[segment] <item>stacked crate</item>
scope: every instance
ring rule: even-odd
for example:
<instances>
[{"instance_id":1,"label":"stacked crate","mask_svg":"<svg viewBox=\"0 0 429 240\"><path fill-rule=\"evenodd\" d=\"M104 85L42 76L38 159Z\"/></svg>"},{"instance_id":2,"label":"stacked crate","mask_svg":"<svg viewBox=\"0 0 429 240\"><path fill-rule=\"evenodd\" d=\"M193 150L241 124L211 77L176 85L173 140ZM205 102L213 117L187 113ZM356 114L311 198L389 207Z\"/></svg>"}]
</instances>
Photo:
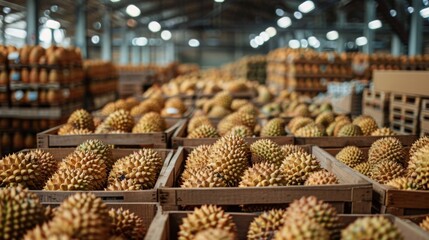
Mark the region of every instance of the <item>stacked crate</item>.
<instances>
[{"instance_id":1,"label":"stacked crate","mask_svg":"<svg viewBox=\"0 0 429 240\"><path fill-rule=\"evenodd\" d=\"M422 101L420 117L420 127L421 135L424 136L429 135L429 99L423 99Z\"/></svg>"},{"instance_id":2,"label":"stacked crate","mask_svg":"<svg viewBox=\"0 0 429 240\"><path fill-rule=\"evenodd\" d=\"M385 92L378 91L367 89L365 89L363 93L362 112L365 116L366 115L372 116L380 127L385 127L389 125L389 94Z\"/></svg>"},{"instance_id":3,"label":"stacked crate","mask_svg":"<svg viewBox=\"0 0 429 240\"><path fill-rule=\"evenodd\" d=\"M393 130L399 133L410 134L419 134L419 115L420 111L421 97L417 96L410 95L392 92L390 98L390 112L389 116L390 126Z\"/></svg>"}]
</instances>

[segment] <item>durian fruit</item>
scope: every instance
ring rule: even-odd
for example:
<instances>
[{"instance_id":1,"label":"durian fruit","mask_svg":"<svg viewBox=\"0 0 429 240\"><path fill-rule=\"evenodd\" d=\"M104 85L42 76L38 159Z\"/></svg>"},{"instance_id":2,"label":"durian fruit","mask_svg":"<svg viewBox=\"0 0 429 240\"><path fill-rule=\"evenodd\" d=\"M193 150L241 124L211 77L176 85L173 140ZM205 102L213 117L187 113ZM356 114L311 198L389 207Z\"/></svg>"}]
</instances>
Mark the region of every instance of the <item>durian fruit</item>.
<instances>
[{"instance_id":1,"label":"durian fruit","mask_svg":"<svg viewBox=\"0 0 429 240\"><path fill-rule=\"evenodd\" d=\"M185 168L197 168L206 167L211 161L210 155L211 147L210 145L200 145L192 150L187 157L186 161Z\"/></svg>"},{"instance_id":2,"label":"durian fruit","mask_svg":"<svg viewBox=\"0 0 429 240\"><path fill-rule=\"evenodd\" d=\"M181 187L184 188L200 188L223 187L227 187L227 186L224 180L215 173L214 173L212 169L207 167L201 167L203 168L199 168L196 170L191 170L187 169L187 170L189 174L185 175L182 175L182 182Z\"/></svg>"},{"instance_id":3,"label":"durian fruit","mask_svg":"<svg viewBox=\"0 0 429 240\"><path fill-rule=\"evenodd\" d=\"M317 126L313 124L309 124L305 126L301 128L300 128L294 132L294 135L297 137L319 137L323 136L323 134Z\"/></svg>"},{"instance_id":4,"label":"durian fruit","mask_svg":"<svg viewBox=\"0 0 429 240\"><path fill-rule=\"evenodd\" d=\"M136 214L122 208L112 209L108 212L111 221L110 234L113 236L118 236L131 240L143 239L145 235L146 231L144 224L143 219L136 215Z\"/></svg>"},{"instance_id":5,"label":"durian fruit","mask_svg":"<svg viewBox=\"0 0 429 240\"><path fill-rule=\"evenodd\" d=\"M333 133L333 136L338 136L338 134L342 127L344 127L346 125L350 124L350 121L344 120L340 120L342 121L338 121L335 126Z\"/></svg>"},{"instance_id":6,"label":"durian fruit","mask_svg":"<svg viewBox=\"0 0 429 240\"><path fill-rule=\"evenodd\" d=\"M211 118L221 118L226 116L231 113L231 111L221 106L213 106L208 113L207 116Z\"/></svg>"},{"instance_id":7,"label":"durian fruit","mask_svg":"<svg viewBox=\"0 0 429 240\"><path fill-rule=\"evenodd\" d=\"M399 177L401 177L405 174L405 170L403 166L395 161L384 160L382 161L377 163L372 169L370 175L370 177L380 183L385 184L389 181Z\"/></svg>"},{"instance_id":8,"label":"durian fruit","mask_svg":"<svg viewBox=\"0 0 429 240\"><path fill-rule=\"evenodd\" d=\"M312 172L319 171L321 168L319 161L312 155L307 153L296 152L298 153L293 153L287 156L282 163L281 168L285 174L287 178L287 185L301 185L305 183L309 176Z\"/></svg>"},{"instance_id":9,"label":"durian fruit","mask_svg":"<svg viewBox=\"0 0 429 240\"><path fill-rule=\"evenodd\" d=\"M371 135L372 136L393 136L397 135L394 131L389 128L383 127L384 128L379 128L372 132Z\"/></svg>"},{"instance_id":10,"label":"durian fruit","mask_svg":"<svg viewBox=\"0 0 429 240\"><path fill-rule=\"evenodd\" d=\"M262 127L261 132L261 137L281 136L285 136L286 135L285 126L285 122L283 119L279 118L274 118L269 121Z\"/></svg>"},{"instance_id":11,"label":"durian fruit","mask_svg":"<svg viewBox=\"0 0 429 240\"><path fill-rule=\"evenodd\" d=\"M292 120L288 125L288 127L292 133L294 133L299 129L315 122L310 118L305 117L301 117L299 118L295 118L296 120L292 122Z\"/></svg>"},{"instance_id":12,"label":"durian fruit","mask_svg":"<svg viewBox=\"0 0 429 240\"><path fill-rule=\"evenodd\" d=\"M238 136L234 135L229 135L221 138L214 143L211 148L210 157L211 161L210 166L213 168L214 172L219 174L226 182L228 186L237 186L240 180L242 175L247 168L249 164L250 149L244 139Z\"/></svg>"},{"instance_id":13,"label":"durian fruit","mask_svg":"<svg viewBox=\"0 0 429 240\"><path fill-rule=\"evenodd\" d=\"M97 139L91 139L93 140L88 140L77 146L76 150L78 151L85 152L92 152L101 158L104 162L107 168L107 170L110 170L113 165L115 161L115 159L113 159L112 147Z\"/></svg>"},{"instance_id":14,"label":"durian fruit","mask_svg":"<svg viewBox=\"0 0 429 240\"><path fill-rule=\"evenodd\" d=\"M204 115L200 115L202 116L196 116L192 117L189 121L187 130L188 132L192 132L194 130L198 127L204 124L207 125L211 125L211 123L208 117Z\"/></svg>"},{"instance_id":15,"label":"durian fruit","mask_svg":"<svg viewBox=\"0 0 429 240\"><path fill-rule=\"evenodd\" d=\"M391 137L386 137L376 140L371 146L368 153L368 161L374 164L383 160L395 161L405 166L408 164L405 158L405 154L404 149L401 143L397 138Z\"/></svg>"},{"instance_id":16,"label":"durian fruit","mask_svg":"<svg viewBox=\"0 0 429 240\"><path fill-rule=\"evenodd\" d=\"M408 167L408 176L414 180L417 183L422 186L422 188L426 190L429 189L429 145L424 145L426 146L422 147L416 151L410 159Z\"/></svg>"},{"instance_id":17,"label":"durian fruit","mask_svg":"<svg viewBox=\"0 0 429 240\"><path fill-rule=\"evenodd\" d=\"M142 189L142 185L137 182L136 180L132 179L126 179L122 180L114 179L114 180L110 182L105 190L108 191L133 191L140 190Z\"/></svg>"},{"instance_id":18,"label":"durian fruit","mask_svg":"<svg viewBox=\"0 0 429 240\"><path fill-rule=\"evenodd\" d=\"M239 136L243 138L250 137L253 135L253 131L249 128L247 126L241 125L239 125L234 127L226 133L226 135L230 134L234 134Z\"/></svg>"},{"instance_id":19,"label":"durian fruit","mask_svg":"<svg viewBox=\"0 0 429 240\"><path fill-rule=\"evenodd\" d=\"M151 149L142 149L136 152L135 152L130 155L120 159L115 162L109 175L108 181L110 185L116 180L134 180L143 187L141 189L152 189L155 185L157 179L162 167L163 163L162 159L159 154L159 153Z\"/></svg>"},{"instance_id":20,"label":"durian fruit","mask_svg":"<svg viewBox=\"0 0 429 240\"><path fill-rule=\"evenodd\" d=\"M364 162L365 160L364 154L362 150L355 146L346 146L348 147L344 147L341 151L337 153L336 158L337 159L352 168Z\"/></svg>"},{"instance_id":21,"label":"durian fruit","mask_svg":"<svg viewBox=\"0 0 429 240\"><path fill-rule=\"evenodd\" d=\"M355 170L367 176L370 176L371 172L373 167L371 163L367 162L362 162L364 163L361 163L355 166L354 169Z\"/></svg>"},{"instance_id":22,"label":"durian fruit","mask_svg":"<svg viewBox=\"0 0 429 240\"><path fill-rule=\"evenodd\" d=\"M64 135L85 135L93 133L93 132L87 129L73 129L63 134Z\"/></svg>"},{"instance_id":23,"label":"durian fruit","mask_svg":"<svg viewBox=\"0 0 429 240\"><path fill-rule=\"evenodd\" d=\"M335 174L332 173L325 170L321 170L321 171L314 172L310 174L308 178L305 182L304 185L322 185L339 184L339 181Z\"/></svg>"},{"instance_id":24,"label":"durian fruit","mask_svg":"<svg viewBox=\"0 0 429 240\"><path fill-rule=\"evenodd\" d=\"M145 122L140 122L133 127L132 132L133 133L148 133L157 132L161 132L162 130L157 124L153 124L152 122L143 121ZM112 131L108 132L111 133L111 132Z\"/></svg>"},{"instance_id":25,"label":"durian fruit","mask_svg":"<svg viewBox=\"0 0 429 240\"><path fill-rule=\"evenodd\" d=\"M195 236L194 240L234 240L236 239L235 234L232 233L226 230L217 228L210 228L205 230L204 230L197 233Z\"/></svg>"},{"instance_id":26,"label":"durian fruit","mask_svg":"<svg viewBox=\"0 0 429 240\"><path fill-rule=\"evenodd\" d=\"M0 201L1 205L0 212L0 238L5 240L12 239L22 239L25 233L44 221L44 214L45 210L40 201L38 196L34 193L29 192L29 191L21 186L11 187L0 189Z\"/></svg>"},{"instance_id":27,"label":"durian fruit","mask_svg":"<svg viewBox=\"0 0 429 240\"><path fill-rule=\"evenodd\" d=\"M334 131L336 126L338 122L335 121L331 123L327 126L326 130L326 134L329 136L334 136Z\"/></svg>"},{"instance_id":28,"label":"durian fruit","mask_svg":"<svg viewBox=\"0 0 429 240\"><path fill-rule=\"evenodd\" d=\"M387 182L386 185L402 190L417 190L422 189L422 186L420 185L411 178L407 177L397 177L399 178L395 178Z\"/></svg>"},{"instance_id":29,"label":"durian fruit","mask_svg":"<svg viewBox=\"0 0 429 240\"><path fill-rule=\"evenodd\" d=\"M237 229L235 224L232 219L231 215L224 212L221 208L214 205L204 205L199 208L195 208L193 212L187 215L187 217L182 219L182 223L179 227L178 240L190 240L195 238L195 235L202 231L212 228L224 230L229 232L233 235L235 240L237 233Z\"/></svg>"},{"instance_id":30,"label":"durian fruit","mask_svg":"<svg viewBox=\"0 0 429 240\"><path fill-rule=\"evenodd\" d=\"M333 112L329 111L325 111L327 112L323 112L318 115L315 120L315 123L321 124L325 127L328 127L333 121L334 123L334 116Z\"/></svg>"},{"instance_id":31,"label":"durian fruit","mask_svg":"<svg viewBox=\"0 0 429 240\"><path fill-rule=\"evenodd\" d=\"M224 118L218 123L217 128L218 132L221 136L225 136L231 129L238 125L243 125L239 123L235 123L231 120L230 116L232 115L228 115L228 116Z\"/></svg>"},{"instance_id":32,"label":"durian fruit","mask_svg":"<svg viewBox=\"0 0 429 240\"><path fill-rule=\"evenodd\" d=\"M201 125L201 126L197 128L189 134L188 134L187 138L214 138L219 137L219 136L216 129L211 125Z\"/></svg>"},{"instance_id":33,"label":"durian fruit","mask_svg":"<svg viewBox=\"0 0 429 240\"><path fill-rule=\"evenodd\" d=\"M250 114L254 116L256 116L260 113L259 112L258 108L254 105L249 103L250 104L247 104L241 107L237 110L237 112Z\"/></svg>"},{"instance_id":34,"label":"durian fruit","mask_svg":"<svg viewBox=\"0 0 429 240\"><path fill-rule=\"evenodd\" d=\"M145 114L139 119L139 120L137 124L146 122L157 126L157 128L161 129L161 131L165 130L167 128L167 124L165 120L159 113L155 112L150 112Z\"/></svg>"},{"instance_id":35,"label":"durian fruit","mask_svg":"<svg viewBox=\"0 0 429 240\"><path fill-rule=\"evenodd\" d=\"M54 158L52 154L39 149L37 149L29 152L28 154L33 155L34 158L37 159L40 164L41 168L40 170L41 176L43 176L44 177L43 184L48 180L50 176L51 176L57 171L58 167L58 161Z\"/></svg>"},{"instance_id":36,"label":"durian fruit","mask_svg":"<svg viewBox=\"0 0 429 240\"><path fill-rule=\"evenodd\" d=\"M284 153L280 146L276 143L271 140L267 139L260 139L262 140L258 140L250 145L250 150L252 155L251 159L253 164L264 162L268 163L273 164L278 167L281 166L282 163L285 157Z\"/></svg>"},{"instance_id":37,"label":"durian fruit","mask_svg":"<svg viewBox=\"0 0 429 240\"><path fill-rule=\"evenodd\" d=\"M93 182L93 178L85 171L79 168L77 169L61 169L56 172L49 178L44 187L43 190L58 191L73 191L78 190L82 191L97 190Z\"/></svg>"},{"instance_id":38,"label":"durian fruit","mask_svg":"<svg viewBox=\"0 0 429 240\"><path fill-rule=\"evenodd\" d=\"M371 133L378 129L378 127L376 121L371 117L367 116L358 121L354 121L353 124L355 124L360 127L364 135L367 136L371 135Z\"/></svg>"},{"instance_id":39,"label":"durian fruit","mask_svg":"<svg viewBox=\"0 0 429 240\"><path fill-rule=\"evenodd\" d=\"M249 104L249 101L245 99L233 99L231 105L231 109L234 111L236 111L243 106L246 106L244 105Z\"/></svg>"},{"instance_id":40,"label":"durian fruit","mask_svg":"<svg viewBox=\"0 0 429 240\"><path fill-rule=\"evenodd\" d=\"M244 173L242 178L239 184L239 187L254 187L277 186L283 186L287 185L287 178L283 173L276 165L265 162L260 163L255 163L252 167L247 169Z\"/></svg>"},{"instance_id":41,"label":"durian fruit","mask_svg":"<svg viewBox=\"0 0 429 240\"><path fill-rule=\"evenodd\" d=\"M272 210L264 212L253 220L249 225L249 229L247 235L248 240L271 239L273 238L275 233L284 225L285 220L284 215L286 210L280 209L272 209Z\"/></svg>"},{"instance_id":42,"label":"durian fruit","mask_svg":"<svg viewBox=\"0 0 429 240\"><path fill-rule=\"evenodd\" d=\"M420 227L426 231L428 231L429 233L429 217L427 217L420 223Z\"/></svg>"},{"instance_id":43,"label":"durian fruit","mask_svg":"<svg viewBox=\"0 0 429 240\"><path fill-rule=\"evenodd\" d=\"M310 110L309 112L308 108L306 104L300 104L293 110L292 115L293 116L297 116L306 117L310 116Z\"/></svg>"},{"instance_id":44,"label":"durian fruit","mask_svg":"<svg viewBox=\"0 0 429 240\"><path fill-rule=\"evenodd\" d=\"M397 227L392 224L389 220L382 216L370 216L366 217L359 218L351 224L346 228L342 230L341 235L341 240L377 240L381 239L390 240L399 240L404 239Z\"/></svg>"},{"instance_id":45,"label":"durian fruit","mask_svg":"<svg viewBox=\"0 0 429 240\"><path fill-rule=\"evenodd\" d=\"M424 136L422 137L421 137L416 141L413 143L409 151L409 156L411 159L414 154L416 152L421 148L427 145L429 145L429 138L428 136Z\"/></svg>"},{"instance_id":46,"label":"durian fruit","mask_svg":"<svg viewBox=\"0 0 429 240\"><path fill-rule=\"evenodd\" d=\"M62 125L59 129L57 133L59 135L65 135L71 131L75 129L71 124L65 124L63 125Z\"/></svg>"},{"instance_id":47,"label":"durian fruit","mask_svg":"<svg viewBox=\"0 0 429 240\"><path fill-rule=\"evenodd\" d=\"M352 124L347 124L342 127L341 128L338 133L337 136L341 137L352 136L362 136L363 134L363 133L360 127L356 125Z\"/></svg>"},{"instance_id":48,"label":"durian fruit","mask_svg":"<svg viewBox=\"0 0 429 240\"><path fill-rule=\"evenodd\" d=\"M224 92L220 92L215 95L212 100L214 105L219 106L221 106L225 108L226 109L230 109L233 99L230 93L226 91L222 91Z\"/></svg>"},{"instance_id":49,"label":"durian fruit","mask_svg":"<svg viewBox=\"0 0 429 240\"><path fill-rule=\"evenodd\" d=\"M243 125L248 127L252 129L256 126L256 119L255 115L243 112L236 112L234 113L229 115L229 120L235 125Z\"/></svg>"},{"instance_id":50,"label":"durian fruit","mask_svg":"<svg viewBox=\"0 0 429 240\"><path fill-rule=\"evenodd\" d=\"M315 240L329 240L330 236L329 232L320 224L313 220L306 217L301 216L300 218L295 218L292 220L288 220L290 219L285 220L285 224L275 233L274 240L294 240L298 239Z\"/></svg>"},{"instance_id":51,"label":"durian fruit","mask_svg":"<svg viewBox=\"0 0 429 240\"><path fill-rule=\"evenodd\" d=\"M290 144L286 144L286 145L281 146L281 148L283 152L285 157L286 157L293 153L306 153L306 151L301 147L297 145Z\"/></svg>"},{"instance_id":52,"label":"durian fruit","mask_svg":"<svg viewBox=\"0 0 429 240\"><path fill-rule=\"evenodd\" d=\"M311 220L319 224L328 231L331 236L336 234L339 230L341 226L337 213L336 209L329 204L322 201L313 196L303 197L299 199L292 202L287 209L285 215L285 219L293 221L297 221L306 217Z\"/></svg>"},{"instance_id":53,"label":"durian fruit","mask_svg":"<svg viewBox=\"0 0 429 240\"><path fill-rule=\"evenodd\" d=\"M161 115L168 116L176 116L184 114L186 112L187 108L183 101L180 98L174 97L167 100L166 100L164 108L162 111L163 114Z\"/></svg>"},{"instance_id":54,"label":"durian fruit","mask_svg":"<svg viewBox=\"0 0 429 240\"><path fill-rule=\"evenodd\" d=\"M80 129L87 129L91 131L94 131L95 129L93 118L90 113L83 109L78 109L80 110L75 110L70 116L68 119L67 123L71 125L73 128Z\"/></svg>"},{"instance_id":55,"label":"durian fruit","mask_svg":"<svg viewBox=\"0 0 429 240\"><path fill-rule=\"evenodd\" d=\"M108 126L113 130L118 130L126 132L131 132L132 129L134 125L134 119L128 111L124 110L120 110L116 111L111 114L105 119L104 123Z\"/></svg>"},{"instance_id":56,"label":"durian fruit","mask_svg":"<svg viewBox=\"0 0 429 240\"><path fill-rule=\"evenodd\" d=\"M0 187L9 187L14 186L21 185L28 188L36 190L41 188L46 180L46 176L42 175L42 165L36 157L37 156L29 154L21 153L17 153L6 156L0 160Z\"/></svg>"}]
</instances>

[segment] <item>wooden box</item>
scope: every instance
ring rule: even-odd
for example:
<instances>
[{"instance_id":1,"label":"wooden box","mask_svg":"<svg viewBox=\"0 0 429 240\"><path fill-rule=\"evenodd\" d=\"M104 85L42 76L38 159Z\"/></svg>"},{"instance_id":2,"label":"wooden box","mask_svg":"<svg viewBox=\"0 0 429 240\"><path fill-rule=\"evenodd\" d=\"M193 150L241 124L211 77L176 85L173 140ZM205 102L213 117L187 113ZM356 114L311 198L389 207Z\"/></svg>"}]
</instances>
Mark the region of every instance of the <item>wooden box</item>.
<instances>
[{"instance_id":1,"label":"wooden box","mask_svg":"<svg viewBox=\"0 0 429 240\"><path fill-rule=\"evenodd\" d=\"M342 166L342 168L348 168L361 177L372 184L373 188L373 213L392 214L398 216L424 214L429 213L429 191L422 191L400 190L380 183L356 171L339 161L333 157L342 149L325 149L332 155L330 157L332 161L336 161L336 164ZM361 148L367 156L369 148Z\"/></svg>"},{"instance_id":2,"label":"wooden box","mask_svg":"<svg viewBox=\"0 0 429 240\"><path fill-rule=\"evenodd\" d=\"M175 240L179 231L179 227L182 223L182 219L186 217L189 212L172 211L164 213L158 212L153 221L153 223L149 229L145 239L149 240ZM397 217L390 215L383 215L391 221L398 228L405 240L414 240L418 239L425 240L429 240L429 234L414 224L409 223ZM234 213L230 213L235 224L236 224L238 233L238 239L243 240L247 239L247 234L250 224L259 214ZM364 217L369 215L359 215L355 214L351 215L345 215L339 214L341 223L345 226L350 224L360 217Z\"/></svg>"},{"instance_id":3,"label":"wooden box","mask_svg":"<svg viewBox=\"0 0 429 240\"><path fill-rule=\"evenodd\" d=\"M173 150L155 149L160 154L164 161L164 163L157 181L154 188L152 189L136 191L105 191L101 190L95 191L89 191L107 202L158 202L157 189L161 184L161 180L163 179L169 163L173 155ZM42 202L56 203L61 202L68 197L78 192L84 192L82 191L57 191L35 190L30 190L39 196ZM75 150L74 148L52 148L46 149L42 148L41 150L51 153L56 160L60 161ZM118 159L128 155L140 149L113 149L113 158ZM26 152L31 150L22 150Z\"/></svg>"},{"instance_id":4,"label":"wooden box","mask_svg":"<svg viewBox=\"0 0 429 240\"><path fill-rule=\"evenodd\" d=\"M389 94L385 92L381 92L367 89L365 89L363 93L362 114L372 116L376 121L378 126L382 126L383 127L388 126L389 120Z\"/></svg>"},{"instance_id":5,"label":"wooden box","mask_svg":"<svg viewBox=\"0 0 429 240\"><path fill-rule=\"evenodd\" d=\"M322 167L334 173L339 179L341 184L334 185L306 186L257 187L250 187L242 188L236 187L214 188L181 188L177 186L177 182L184 168L186 157L193 148L185 147L179 147L168 168L162 181L162 185L159 189L159 199L161 204L165 210L176 210L182 206L190 206L206 204L231 205L235 206L239 205L254 204L287 204L302 196L309 195L313 195L334 205L339 213L369 213L371 209L371 194L372 186L368 181L354 173L352 170L341 165L334 161L330 155L323 150L317 147L307 147L309 152L315 155L320 162Z\"/></svg>"},{"instance_id":6,"label":"wooden box","mask_svg":"<svg viewBox=\"0 0 429 240\"><path fill-rule=\"evenodd\" d=\"M37 144L38 148L72 147L74 147L82 143L83 141L91 139L98 139L108 144L112 144L118 147L139 147L168 148L171 138L176 130L185 120L179 119L166 119L168 129L163 132L144 133L138 134L134 133L112 134L97 134L75 135L58 135L57 132L61 126L58 126L37 134Z\"/></svg>"}]
</instances>

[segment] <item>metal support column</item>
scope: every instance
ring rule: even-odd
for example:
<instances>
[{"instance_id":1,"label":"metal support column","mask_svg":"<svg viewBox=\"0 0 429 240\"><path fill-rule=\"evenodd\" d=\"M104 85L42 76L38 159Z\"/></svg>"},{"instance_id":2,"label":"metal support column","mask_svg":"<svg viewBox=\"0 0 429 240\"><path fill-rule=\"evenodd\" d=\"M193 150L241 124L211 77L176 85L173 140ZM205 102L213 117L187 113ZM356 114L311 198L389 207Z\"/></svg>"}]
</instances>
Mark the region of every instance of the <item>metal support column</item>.
<instances>
[{"instance_id":1,"label":"metal support column","mask_svg":"<svg viewBox=\"0 0 429 240\"><path fill-rule=\"evenodd\" d=\"M142 47L141 51L142 57L141 57L142 59L142 63L145 64L149 64L150 62L150 46L147 45L147 46Z\"/></svg>"},{"instance_id":2,"label":"metal support column","mask_svg":"<svg viewBox=\"0 0 429 240\"><path fill-rule=\"evenodd\" d=\"M125 65L129 63L129 36L126 24L125 26L122 27L121 32L121 37L120 54L120 62L121 64Z\"/></svg>"},{"instance_id":3,"label":"metal support column","mask_svg":"<svg viewBox=\"0 0 429 240\"><path fill-rule=\"evenodd\" d=\"M345 27L346 23L346 19L347 17L345 11L342 9L337 9L337 15L338 29L341 29ZM344 51L345 41L344 33L340 33L339 37L337 41L336 51L340 53Z\"/></svg>"},{"instance_id":4,"label":"metal support column","mask_svg":"<svg viewBox=\"0 0 429 240\"><path fill-rule=\"evenodd\" d=\"M1 22L1 33L0 37L1 39L1 43L4 45L6 45L6 35L5 31L6 27L6 23L3 19Z\"/></svg>"},{"instance_id":5,"label":"metal support column","mask_svg":"<svg viewBox=\"0 0 429 240\"><path fill-rule=\"evenodd\" d=\"M139 65L140 63L140 53L141 51L140 46L134 46L131 48L132 64L135 65Z\"/></svg>"},{"instance_id":6,"label":"metal support column","mask_svg":"<svg viewBox=\"0 0 429 240\"><path fill-rule=\"evenodd\" d=\"M414 8L414 12L412 13L411 20L410 29L409 42L408 53L410 56L417 55L422 53L423 43L423 19L420 15L420 13L419 13L422 8L422 1L420 0L412 0L412 7Z\"/></svg>"},{"instance_id":7,"label":"metal support column","mask_svg":"<svg viewBox=\"0 0 429 240\"><path fill-rule=\"evenodd\" d=\"M372 54L374 51L374 31L370 29L369 30L368 23L376 18L376 5L374 0L366 0L365 3L365 22L364 35L367 39L367 44L363 46L363 52L368 54Z\"/></svg>"},{"instance_id":8,"label":"metal support column","mask_svg":"<svg viewBox=\"0 0 429 240\"><path fill-rule=\"evenodd\" d=\"M76 0L76 26L75 41L75 45L81 49L81 52L84 59L88 56L87 46L86 25L87 21L86 12L86 1L84 0Z\"/></svg>"},{"instance_id":9,"label":"metal support column","mask_svg":"<svg viewBox=\"0 0 429 240\"><path fill-rule=\"evenodd\" d=\"M400 39L398 35L394 34L392 35L391 44L391 54L395 56L399 56L399 55L403 54L403 44L402 44Z\"/></svg>"},{"instance_id":10,"label":"metal support column","mask_svg":"<svg viewBox=\"0 0 429 240\"><path fill-rule=\"evenodd\" d=\"M27 0L26 3L27 10L26 17L26 28L27 34L26 39L26 43L30 45L35 45L39 44L39 31L38 27L39 19L38 12L39 4L39 0ZM3 19L3 24L5 24L4 20Z\"/></svg>"},{"instance_id":11,"label":"metal support column","mask_svg":"<svg viewBox=\"0 0 429 240\"><path fill-rule=\"evenodd\" d=\"M112 60L112 38L111 17L111 11L110 9L106 9L106 10L103 14L103 20L102 22L103 32L101 40L101 56L103 60L110 61Z\"/></svg>"}]
</instances>

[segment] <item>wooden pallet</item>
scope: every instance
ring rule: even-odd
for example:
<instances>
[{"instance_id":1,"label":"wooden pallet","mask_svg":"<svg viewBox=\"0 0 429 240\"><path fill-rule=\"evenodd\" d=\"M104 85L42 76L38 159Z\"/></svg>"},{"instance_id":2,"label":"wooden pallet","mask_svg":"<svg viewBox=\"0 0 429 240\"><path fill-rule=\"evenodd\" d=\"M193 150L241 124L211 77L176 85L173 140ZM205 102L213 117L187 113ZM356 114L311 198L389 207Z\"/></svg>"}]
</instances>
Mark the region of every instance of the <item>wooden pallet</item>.
<instances>
[{"instance_id":1,"label":"wooden pallet","mask_svg":"<svg viewBox=\"0 0 429 240\"><path fill-rule=\"evenodd\" d=\"M179 231L179 227L182 223L183 219L188 216L186 215L192 212L188 211L171 211L163 213L158 212L153 221L153 223L149 229L145 238L147 240L176 240ZM382 215L390 220L397 228L403 236L405 240L429 240L429 234L416 225L391 215ZM249 213L229 213L237 227L237 239L243 240L247 239L247 235L250 224L259 214ZM359 218L369 216L367 215L360 215L356 214L348 215L340 214L339 217L341 224L344 228Z\"/></svg>"},{"instance_id":2,"label":"wooden pallet","mask_svg":"<svg viewBox=\"0 0 429 240\"><path fill-rule=\"evenodd\" d=\"M364 175L363 175L337 160L333 157L342 149L326 149L326 151L330 153L330 159L343 168L347 168L353 171L361 177L372 184L373 188L373 212L384 214L392 214L398 216L410 215L425 214L429 213L429 191L422 191L399 190L379 183ZM367 157L369 148L361 148Z\"/></svg>"},{"instance_id":3,"label":"wooden pallet","mask_svg":"<svg viewBox=\"0 0 429 240\"><path fill-rule=\"evenodd\" d=\"M206 204L213 204L233 206L251 204L287 204L302 196L313 195L332 204L336 208L339 213L369 213L371 208L371 184L359 177L352 170L341 167L333 161L331 156L323 150L317 147L312 147L307 146L307 150L311 152L320 162L322 167L334 173L340 179L340 184L336 185L304 186L259 187L249 187L243 188L235 187L213 188L181 188L176 185L184 168L185 161L192 148L184 147L179 147L168 168L162 181L164 184L159 189L159 200L164 210L176 210L183 206L192 206Z\"/></svg>"},{"instance_id":4,"label":"wooden pallet","mask_svg":"<svg viewBox=\"0 0 429 240\"><path fill-rule=\"evenodd\" d=\"M362 112L364 115L368 115L373 117L376 121L378 126L383 127L388 126L389 120L389 97L388 93L376 91L368 90L370 89L365 89L363 93Z\"/></svg>"},{"instance_id":5,"label":"wooden pallet","mask_svg":"<svg viewBox=\"0 0 429 240\"><path fill-rule=\"evenodd\" d=\"M58 191L36 190L30 190L38 195L42 203L43 202L58 203L63 201L69 196L79 192L89 192L93 193L104 201L109 202L157 202L158 199L157 194L157 188L161 185L163 177L173 154L172 150L155 149L161 156L164 163L158 179L153 189L134 191L105 191L101 190L97 191ZM63 159L75 150L74 148L42 148L41 150L51 153L57 161L61 161ZM118 159L126 156L140 149L113 149L113 158ZM31 150L23 150L24 153Z\"/></svg>"}]
</instances>

